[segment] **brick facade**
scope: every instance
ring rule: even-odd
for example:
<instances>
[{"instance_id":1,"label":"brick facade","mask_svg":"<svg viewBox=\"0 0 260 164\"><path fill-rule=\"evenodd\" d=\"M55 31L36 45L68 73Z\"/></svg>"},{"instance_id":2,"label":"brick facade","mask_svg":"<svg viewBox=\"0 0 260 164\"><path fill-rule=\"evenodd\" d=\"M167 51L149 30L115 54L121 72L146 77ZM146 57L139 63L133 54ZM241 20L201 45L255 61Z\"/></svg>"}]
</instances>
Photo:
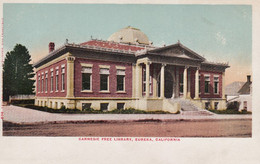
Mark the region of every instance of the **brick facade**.
<instances>
[{"instance_id":1,"label":"brick facade","mask_svg":"<svg viewBox=\"0 0 260 164\"><path fill-rule=\"evenodd\" d=\"M65 59L58 62L44 68L37 71L36 74L37 77L36 82L36 96L39 97L66 97L66 92L67 88L66 83L67 73L66 69L67 67L67 63ZM64 91L61 90L61 86L62 82L61 75L62 74L61 70L62 66L64 66L65 72L65 87ZM56 84L55 86L56 78L56 70L58 70L59 75L58 78L58 85L59 83L58 91L56 91ZM41 80L40 83L40 89L39 86L39 74L41 78L42 81L42 75L44 74L44 80L43 89L43 93L42 90L42 82ZM51 69L53 69L53 91L51 91ZM45 91L46 83L45 79L46 77L46 71L48 74L48 83L47 92ZM56 69L57 67L58 69Z\"/></svg>"},{"instance_id":2,"label":"brick facade","mask_svg":"<svg viewBox=\"0 0 260 164\"><path fill-rule=\"evenodd\" d=\"M74 77L75 75L74 82L75 86L74 89L74 93L75 97L132 97L132 64L128 63L113 62L103 61L84 59L76 58L75 63L74 61L75 72ZM82 68L81 63L92 64L93 64L92 69L92 92L82 92L82 77L81 72ZM100 92L100 72L99 74L100 69L99 65L104 65L109 66L109 92ZM117 76L116 72L117 72L116 66L120 66L125 67L125 92L118 92L117 89Z\"/></svg>"}]
</instances>

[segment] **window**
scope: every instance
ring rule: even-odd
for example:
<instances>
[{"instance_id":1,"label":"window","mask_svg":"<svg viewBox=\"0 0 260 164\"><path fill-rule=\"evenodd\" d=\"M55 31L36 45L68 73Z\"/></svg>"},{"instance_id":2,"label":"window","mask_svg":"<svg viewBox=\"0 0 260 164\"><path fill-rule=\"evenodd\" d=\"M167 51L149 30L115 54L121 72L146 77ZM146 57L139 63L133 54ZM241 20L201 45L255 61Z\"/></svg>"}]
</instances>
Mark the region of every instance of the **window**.
<instances>
[{"instance_id":1,"label":"window","mask_svg":"<svg viewBox=\"0 0 260 164\"><path fill-rule=\"evenodd\" d=\"M63 108L64 110L65 107L63 102L60 103L60 108L62 109Z\"/></svg>"},{"instance_id":2,"label":"window","mask_svg":"<svg viewBox=\"0 0 260 164\"><path fill-rule=\"evenodd\" d=\"M214 76L214 93L217 94L219 93L219 77L218 76Z\"/></svg>"},{"instance_id":3,"label":"window","mask_svg":"<svg viewBox=\"0 0 260 164\"><path fill-rule=\"evenodd\" d=\"M117 103L117 109L124 109L125 103Z\"/></svg>"},{"instance_id":4,"label":"window","mask_svg":"<svg viewBox=\"0 0 260 164\"><path fill-rule=\"evenodd\" d=\"M59 83L58 85L59 77L59 70L57 68L56 73L56 77L55 81L56 85L56 91L60 90L59 89Z\"/></svg>"},{"instance_id":5,"label":"window","mask_svg":"<svg viewBox=\"0 0 260 164\"><path fill-rule=\"evenodd\" d=\"M100 105L100 109L101 111L108 110L108 107L109 103L101 103Z\"/></svg>"},{"instance_id":6,"label":"window","mask_svg":"<svg viewBox=\"0 0 260 164\"><path fill-rule=\"evenodd\" d=\"M179 89L180 93L183 93L183 74L180 74L179 82L180 80L179 84L180 86L179 85L180 91Z\"/></svg>"},{"instance_id":7,"label":"window","mask_svg":"<svg viewBox=\"0 0 260 164\"><path fill-rule=\"evenodd\" d=\"M91 81L92 75L92 68L90 67L82 67L82 90L89 90L93 89L91 87L91 83L92 79Z\"/></svg>"},{"instance_id":8,"label":"window","mask_svg":"<svg viewBox=\"0 0 260 164\"><path fill-rule=\"evenodd\" d=\"M247 110L247 101L243 101L243 107L244 105L243 109L246 110Z\"/></svg>"},{"instance_id":9,"label":"window","mask_svg":"<svg viewBox=\"0 0 260 164\"><path fill-rule=\"evenodd\" d=\"M209 76L205 76L205 93L209 93L210 77Z\"/></svg>"},{"instance_id":10,"label":"window","mask_svg":"<svg viewBox=\"0 0 260 164\"><path fill-rule=\"evenodd\" d=\"M44 88L44 75L42 73L42 85L41 92L43 92Z\"/></svg>"},{"instance_id":11,"label":"window","mask_svg":"<svg viewBox=\"0 0 260 164\"><path fill-rule=\"evenodd\" d=\"M82 103L82 110L91 109L91 103Z\"/></svg>"},{"instance_id":12,"label":"window","mask_svg":"<svg viewBox=\"0 0 260 164\"><path fill-rule=\"evenodd\" d=\"M42 91L41 90L40 88L41 84L41 77L42 76L38 75L38 92Z\"/></svg>"},{"instance_id":13,"label":"window","mask_svg":"<svg viewBox=\"0 0 260 164\"><path fill-rule=\"evenodd\" d=\"M217 110L218 109L218 105L219 103L218 102L214 102L214 109Z\"/></svg>"},{"instance_id":14,"label":"window","mask_svg":"<svg viewBox=\"0 0 260 164\"><path fill-rule=\"evenodd\" d=\"M117 91L124 91L125 89L125 70L117 70Z\"/></svg>"},{"instance_id":15,"label":"window","mask_svg":"<svg viewBox=\"0 0 260 164\"><path fill-rule=\"evenodd\" d=\"M65 89L65 68L63 67L61 71L62 71L61 74L62 72L61 76L62 80L62 83L61 88L62 86L61 90L64 91Z\"/></svg>"},{"instance_id":16,"label":"window","mask_svg":"<svg viewBox=\"0 0 260 164\"><path fill-rule=\"evenodd\" d=\"M45 92L49 91L48 90L48 73L46 73L45 76Z\"/></svg>"},{"instance_id":17,"label":"window","mask_svg":"<svg viewBox=\"0 0 260 164\"><path fill-rule=\"evenodd\" d=\"M109 69L107 68L100 68L100 90L103 91L108 91L109 89L108 90L109 80Z\"/></svg>"},{"instance_id":18,"label":"window","mask_svg":"<svg viewBox=\"0 0 260 164\"><path fill-rule=\"evenodd\" d=\"M201 76L199 74L199 95L201 92Z\"/></svg>"},{"instance_id":19,"label":"window","mask_svg":"<svg viewBox=\"0 0 260 164\"><path fill-rule=\"evenodd\" d=\"M143 92L146 92L146 70L144 67L143 72ZM149 80L149 88L151 94L152 92L152 88L151 90L152 84L152 79L150 75Z\"/></svg>"},{"instance_id":20,"label":"window","mask_svg":"<svg viewBox=\"0 0 260 164\"><path fill-rule=\"evenodd\" d=\"M51 93L53 90L53 71L51 71L51 81L50 81Z\"/></svg>"},{"instance_id":21,"label":"window","mask_svg":"<svg viewBox=\"0 0 260 164\"><path fill-rule=\"evenodd\" d=\"M209 109L210 107L210 102L205 102L205 109Z\"/></svg>"}]
</instances>

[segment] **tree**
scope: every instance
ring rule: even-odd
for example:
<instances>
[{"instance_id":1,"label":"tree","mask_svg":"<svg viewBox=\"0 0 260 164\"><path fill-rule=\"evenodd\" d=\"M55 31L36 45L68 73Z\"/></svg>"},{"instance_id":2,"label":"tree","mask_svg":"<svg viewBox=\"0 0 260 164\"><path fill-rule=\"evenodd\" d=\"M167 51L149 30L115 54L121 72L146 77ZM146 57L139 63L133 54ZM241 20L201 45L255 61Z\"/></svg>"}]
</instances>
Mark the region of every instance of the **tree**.
<instances>
[{"instance_id":1,"label":"tree","mask_svg":"<svg viewBox=\"0 0 260 164\"><path fill-rule=\"evenodd\" d=\"M31 57L26 47L20 44L16 44L16 45L12 51L8 52L7 52L4 63L3 70L3 99L4 101L8 101L9 97L10 96L18 94L32 94L34 89L34 85L35 80L31 79L34 77L34 73L33 68L31 63L30 65Z\"/></svg>"}]
</instances>

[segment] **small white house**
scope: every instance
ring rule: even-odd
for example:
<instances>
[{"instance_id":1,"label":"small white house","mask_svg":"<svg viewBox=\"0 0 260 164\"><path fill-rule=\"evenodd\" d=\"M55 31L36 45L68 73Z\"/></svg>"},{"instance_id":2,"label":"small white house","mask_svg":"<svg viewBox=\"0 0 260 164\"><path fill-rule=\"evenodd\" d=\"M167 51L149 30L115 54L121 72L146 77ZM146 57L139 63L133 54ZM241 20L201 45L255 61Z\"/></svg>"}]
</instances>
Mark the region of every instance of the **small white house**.
<instances>
[{"instance_id":1,"label":"small white house","mask_svg":"<svg viewBox=\"0 0 260 164\"><path fill-rule=\"evenodd\" d=\"M252 85L251 76L249 75L247 76L247 80L244 84L244 82L235 82L226 87L227 99L228 104L230 103L239 104L239 111L245 110L253 112L252 111Z\"/></svg>"},{"instance_id":2,"label":"small white house","mask_svg":"<svg viewBox=\"0 0 260 164\"><path fill-rule=\"evenodd\" d=\"M241 88L238 92L239 94L239 100L240 104L239 108L240 112L242 110L252 111L252 84L251 77L249 74L247 77L247 81Z\"/></svg>"}]
</instances>

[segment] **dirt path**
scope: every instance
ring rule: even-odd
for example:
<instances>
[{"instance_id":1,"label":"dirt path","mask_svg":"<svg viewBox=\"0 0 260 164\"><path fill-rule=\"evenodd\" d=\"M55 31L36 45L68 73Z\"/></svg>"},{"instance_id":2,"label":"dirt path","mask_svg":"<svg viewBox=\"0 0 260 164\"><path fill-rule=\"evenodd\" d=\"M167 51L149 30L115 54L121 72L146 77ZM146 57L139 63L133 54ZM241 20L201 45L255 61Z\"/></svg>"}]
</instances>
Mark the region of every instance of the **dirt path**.
<instances>
[{"instance_id":1,"label":"dirt path","mask_svg":"<svg viewBox=\"0 0 260 164\"><path fill-rule=\"evenodd\" d=\"M214 120L212 121L183 121L161 122L139 122L117 123L77 123L55 124L22 125L15 124L4 122L3 126L3 135L6 136L86 136L84 137L92 136L96 136L125 137L129 136L130 137L252 137L252 120Z\"/></svg>"}]
</instances>

